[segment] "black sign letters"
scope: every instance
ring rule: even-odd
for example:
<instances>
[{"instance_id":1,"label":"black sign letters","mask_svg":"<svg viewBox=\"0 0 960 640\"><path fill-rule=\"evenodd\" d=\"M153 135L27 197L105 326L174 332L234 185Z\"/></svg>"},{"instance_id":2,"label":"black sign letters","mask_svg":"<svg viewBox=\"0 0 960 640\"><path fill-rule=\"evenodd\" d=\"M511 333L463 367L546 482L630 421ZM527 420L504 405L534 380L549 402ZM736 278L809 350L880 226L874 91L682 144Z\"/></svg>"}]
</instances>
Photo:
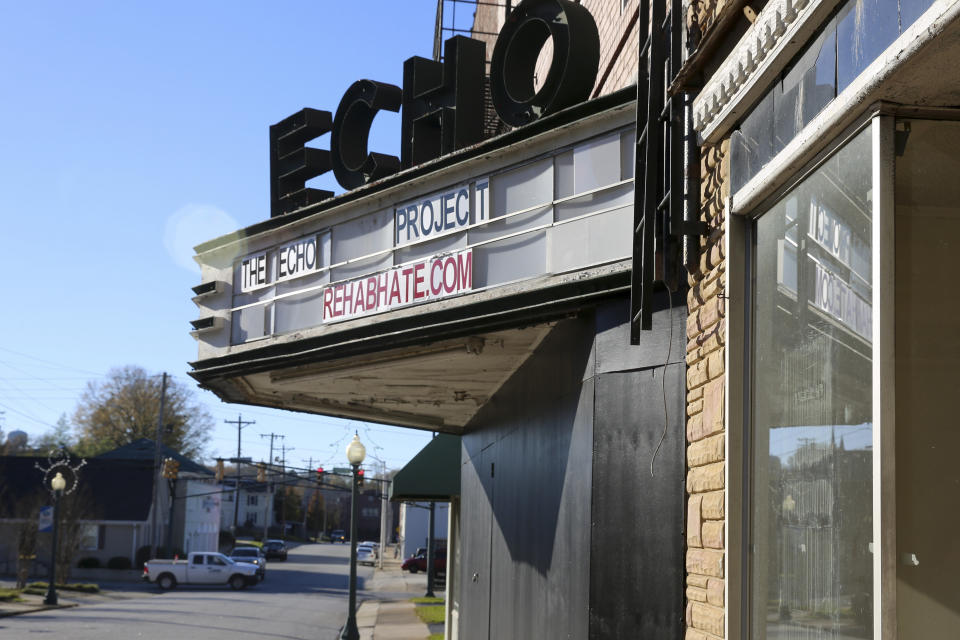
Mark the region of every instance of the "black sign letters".
<instances>
[{"instance_id":1,"label":"black sign letters","mask_svg":"<svg viewBox=\"0 0 960 640\"><path fill-rule=\"evenodd\" d=\"M444 63L413 56L404 63L403 88L370 80L359 80L347 88L331 124L331 113L307 108L270 127L271 179L271 217L276 217L333 196L329 191L305 188L305 182L332 169L339 184L349 190L481 141L483 133L485 43L458 35L446 41ZM517 128L588 99L599 69L599 34L590 12L572 0L523 0L511 13L497 39L491 59L490 84L492 102L501 120ZM399 111L402 105L401 158L368 151L369 130L378 110ZM552 38L553 54L544 83L537 91L534 84L537 59L547 40ZM305 147L306 142L331 131L331 151Z\"/></svg>"},{"instance_id":2,"label":"black sign letters","mask_svg":"<svg viewBox=\"0 0 960 640\"><path fill-rule=\"evenodd\" d=\"M339 184L349 190L399 171L400 162L397 157L368 151L368 138L371 125L376 114L381 109L396 112L400 110L402 93L400 88L389 84L368 80L360 80L353 83L345 93L336 112L331 137L332 164L335 176Z\"/></svg>"},{"instance_id":3,"label":"black sign letters","mask_svg":"<svg viewBox=\"0 0 960 640\"><path fill-rule=\"evenodd\" d=\"M445 42L444 63L418 57L409 58L404 64L402 128L402 167L408 168L481 141L483 134L483 119L485 43L462 36L455 36Z\"/></svg>"},{"instance_id":4,"label":"black sign letters","mask_svg":"<svg viewBox=\"0 0 960 640\"><path fill-rule=\"evenodd\" d=\"M539 0L522 2L512 13L498 36L491 60L490 82L493 104L500 118L509 125L517 127L525 125L543 116L586 100L595 82L599 66L599 37L593 17L583 6L567 0ZM553 45L552 60L545 80L539 91L535 91L534 78L538 57L545 43L551 36Z\"/></svg>"}]
</instances>

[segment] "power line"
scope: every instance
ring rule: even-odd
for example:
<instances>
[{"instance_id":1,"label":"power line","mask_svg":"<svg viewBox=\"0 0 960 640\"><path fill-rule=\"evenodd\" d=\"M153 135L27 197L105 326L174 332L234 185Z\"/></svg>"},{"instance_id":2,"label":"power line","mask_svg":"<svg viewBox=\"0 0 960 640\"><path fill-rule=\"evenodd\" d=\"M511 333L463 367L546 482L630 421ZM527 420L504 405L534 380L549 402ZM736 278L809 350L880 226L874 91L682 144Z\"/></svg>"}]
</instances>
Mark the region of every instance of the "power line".
<instances>
[{"instance_id":1,"label":"power line","mask_svg":"<svg viewBox=\"0 0 960 640\"><path fill-rule=\"evenodd\" d=\"M0 351L6 352L40 362L58 368L71 370L91 374L98 377L106 377L106 374L92 371L55 362L27 354L3 347L0 347Z\"/></svg>"}]
</instances>

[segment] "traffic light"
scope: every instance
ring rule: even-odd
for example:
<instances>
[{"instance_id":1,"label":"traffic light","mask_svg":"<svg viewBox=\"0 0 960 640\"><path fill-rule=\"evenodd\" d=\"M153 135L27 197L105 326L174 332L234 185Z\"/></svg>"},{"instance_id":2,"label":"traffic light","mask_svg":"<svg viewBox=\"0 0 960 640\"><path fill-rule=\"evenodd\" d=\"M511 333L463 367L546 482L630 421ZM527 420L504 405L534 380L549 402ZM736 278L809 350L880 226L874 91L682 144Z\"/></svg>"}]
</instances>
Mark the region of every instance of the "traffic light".
<instances>
[{"instance_id":1,"label":"traffic light","mask_svg":"<svg viewBox=\"0 0 960 640\"><path fill-rule=\"evenodd\" d=\"M322 483L324 479L324 476L325 472L323 467L318 467L316 470L317 476L317 480L318 484Z\"/></svg>"},{"instance_id":2,"label":"traffic light","mask_svg":"<svg viewBox=\"0 0 960 640\"><path fill-rule=\"evenodd\" d=\"M217 482L221 482L224 477L224 463L223 459L218 458L216 462L215 479L216 477Z\"/></svg>"},{"instance_id":3,"label":"traffic light","mask_svg":"<svg viewBox=\"0 0 960 640\"><path fill-rule=\"evenodd\" d=\"M175 480L178 476L180 462L170 457L164 459L162 470L162 476L167 479Z\"/></svg>"},{"instance_id":4,"label":"traffic light","mask_svg":"<svg viewBox=\"0 0 960 640\"><path fill-rule=\"evenodd\" d=\"M261 462L262 463L258 463L257 468L256 480L261 483L266 481L266 467L265 463Z\"/></svg>"},{"instance_id":5,"label":"traffic light","mask_svg":"<svg viewBox=\"0 0 960 640\"><path fill-rule=\"evenodd\" d=\"M364 486L364 478L365 478L363 469L359 469L357 472L357 480L359 488Z\"/></svg>"}]
</instances>

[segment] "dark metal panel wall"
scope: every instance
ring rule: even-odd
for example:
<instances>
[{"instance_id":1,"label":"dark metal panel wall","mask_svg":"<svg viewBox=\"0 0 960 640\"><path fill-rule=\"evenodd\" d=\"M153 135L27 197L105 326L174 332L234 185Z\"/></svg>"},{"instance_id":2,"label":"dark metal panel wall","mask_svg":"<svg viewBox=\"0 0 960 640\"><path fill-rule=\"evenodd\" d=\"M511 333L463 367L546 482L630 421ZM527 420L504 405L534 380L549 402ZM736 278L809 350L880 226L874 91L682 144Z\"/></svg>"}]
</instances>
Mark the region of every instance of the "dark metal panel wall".
<instances>
[{"instance_id":1,"label":"dark metal panel wall","mask_svg":"<svg viewBox=\"0 0 960 640\"><path fill-rule=\"evenodd\" d=\"M594 329L592 319L562 321L477 416L464 439L464 453L481 448L483 456L464 459L461 518L464 525L464 554L475 555L472 566L481 567L483 542L466 530L489 531L489 628L477 619L481 614L464 615L468 608L483 608L484 602L472 600L470 593L483 579L474 584L472 574L480 572L464 563L460 637L466 640L494 638L586 638L588 631L590 485L592 446L593 383L586 369L590 366ZM492 480L482 497L473 487L483 483L482 475ZM480 444L492 438L496 443L484 450ZM479 548L467 551L468 544Z\"/></svg>"},{"instance_id":2,"label":"dark metal panel wall","mask_svg":"<svg viewBox=\"0 0 960 640\"><path fill-rule=\"evenodd\" d=\"M673 294L669 300L666 291L658 291L652 298L652 304L657 311L652 318L653 330L640 332L636 346L630 344L630 325L623 320L629 315L629 301L625 299L597 307L596 318L597 330L595 351L596 355L596 373L599 374L664 366L665 362L684 362L686 350L686 331L685 326L687 311L684 292ZM672 320L673 330L667 325L668 319Z\"/></svg>"},{"instance_id":3,"label":"dark metal panel wall","mask_svg":"<svg viewBox=\"0 0 960 640\"><path fill-rule=\"evenodd\" d=\"M643 334L643 345L630 347L627 300L609 302L580 319L561 321L527 361L481 410L463 437L462 506L464 570L461 576L460 636L466 640L497 638L561 638L681 640L683 615L685 470L684 349L686 307L678 297L672 309L664 296L654 316L655 331Z\"/></svg>"},{"instance_id":4,"label":"dark metal panel wall","mask_svg":"<svg viewBox=\"0 0 960 640\"><path fill-rule=\"evenodd\" d=\"M476 438L471 442L464 438L462 456L460 522L461 562L459 572L460 587L457 607L461 631L460 636L466 640L475 639L487 640L489 635L490 595L490 550L491 540L493 491L490 467L494 455L495 445L471 451L467 445L476 444L480 439Z\"/></svg>"},{"instance_id":5,"label":"dark metal panel wall","mask_svg":"<svg viewBox=\"0 0 960 640\"><path fill-rule=\"evenodd\" d=\"M492 550L491 638L585 638L587 631L587 608L589 588L589 545L590 465L592 434L593 380L589 380L579 391L554 399L551 407L529 407L527 413L517 406L517 415L523 426L507 434L499 443L497 471L494 481L496 498Z\"/></svg>"},{"instance_id":6,"label":"dark metal panel wall","mask_svg":"<svg viewBox=\"0 0 960 640\"><path fill-rule=\"evenodd\" d=\"M685 367L679 363L649 369L598 375L596 381L596 412L594 425L593 498L593 528L591 540L591 589L590 640L610 640L629 638L656 640L680 640L683 631L685 430L684 407Z\"/></svg>"}]
</instances>

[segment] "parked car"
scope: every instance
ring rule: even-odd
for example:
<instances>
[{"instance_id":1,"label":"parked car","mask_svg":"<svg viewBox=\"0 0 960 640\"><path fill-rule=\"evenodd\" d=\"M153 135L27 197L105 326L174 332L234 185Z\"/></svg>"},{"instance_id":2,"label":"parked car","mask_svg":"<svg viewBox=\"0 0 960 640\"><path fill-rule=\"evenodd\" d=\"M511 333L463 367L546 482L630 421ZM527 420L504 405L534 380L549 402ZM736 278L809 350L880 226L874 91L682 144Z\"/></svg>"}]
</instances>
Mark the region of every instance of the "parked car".
<instances>
[{"instance_id":1,"label":"parked car","mask_svg":"<svg viewBox=\"0 0 960 640\"><path fill-rule=\"evenodd\" d=\"M234 548L229 557L236 562L244 562L256 565L258 568L258 576L261 581L265 579L266 561L265 555L259 547L251 546L239 546Z\"/></svg>"},{"instance_id":2,"label":"parked car","mask_svg":"<svg viewBox=\"0 0 960 640\"><path fill-rule=\"evenodd\" d=\"M268 539L263 544L263 550L266 558L278 558L285 561L288 553L287 546L283 540L273 539Z\"/></svg>"},{"instance_id":3,"label":"parked car","mask_svg":"<svg viewBox=\"0 0 960 640\"><path fill-rule=\"evenodd\" d=\"M375 560L379 555L378 546L374 543L370 542L360 542L358 545L358 549L369 549Z\"/></svg>"},{"instance_id":4,"label":"parked car","mask_svg":"<svg viewBox=\"0 0 960 640\"><path fill-rule=\"evenodd\" d=\"M156 583L159 588L165 590L171 589L180 584L229 584L232 589L239 589L255 584L259 581L257 565L247 563L239 563L220 553L208 552L191 552L185 560L152 559L144 563L143 580Z\"/></svg>"},{"instance_id":5,"label":"parked car","mask_svg":"<svg viewBox=\"0 0 960 640\"><path fill-rule=\"evenodd\" d=\"M330 537L332 542L337 543L335 542L345 543L347 540L346 535L344 530L332 530Z\"/></svg>"},{"instance_id":6,"label":"parked car","mask_svg":"<svg viewBox=\"0 0 960 640\"><path fill-rule=\"evenodd\" d=\"M402 570L407 570L413 573L427 570L426 555L426 551L424 550L405 560L401 566ZM446 558L447 554L446 549L436 549L435 554L434 567L435 571L445 571L446 565Z\"/></svg>"},{"instance_id":7,"label":"parked car","mask_svg":"<svg viewBox=\"0 0 960 640\"><path fill-rule=\"evenodd\" d=\"M368 546L358 546L357 551L357 562L360 564L369 564L370 566L374 566L376 562L376 555L373 549Z\"/></svg>"}]
</instances>

